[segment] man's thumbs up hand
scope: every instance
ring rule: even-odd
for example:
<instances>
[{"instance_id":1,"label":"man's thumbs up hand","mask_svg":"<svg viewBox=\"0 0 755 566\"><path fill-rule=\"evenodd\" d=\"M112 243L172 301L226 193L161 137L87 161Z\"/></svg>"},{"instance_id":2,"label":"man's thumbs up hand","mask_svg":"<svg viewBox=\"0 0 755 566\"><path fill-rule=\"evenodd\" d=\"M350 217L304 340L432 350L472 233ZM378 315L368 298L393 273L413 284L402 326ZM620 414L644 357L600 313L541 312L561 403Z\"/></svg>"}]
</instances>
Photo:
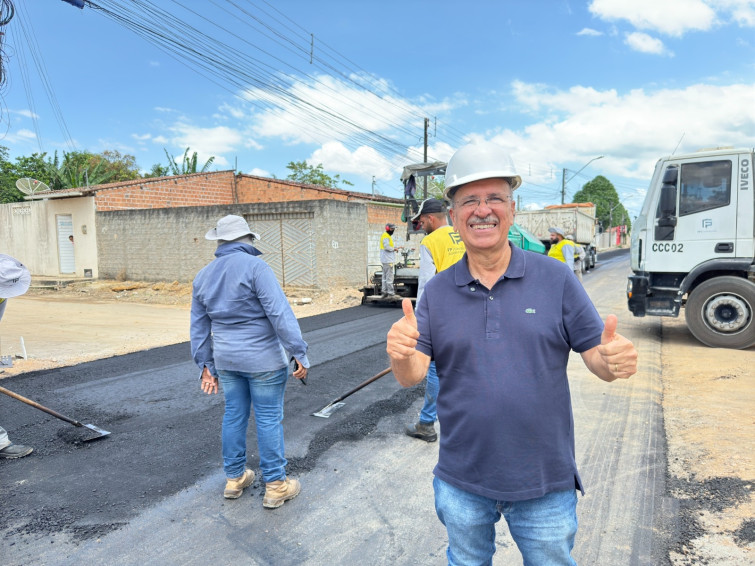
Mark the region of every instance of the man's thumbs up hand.
<instances>
[{"instance_id":1,"label":"man's thumbs up hand","mask_svg":"<svg viewBox=\"0 0 755 566\"><path fill-rule=\"evenodd\" d=\"M601 344L604 345L608 344L612 342L616 339L616 330L618 323L618 318L612 314L607 316L604 325L604 329L601 338Z\"/></svg>"},{"instance_id":2,"label":"man's thumbs up hand","mask_svg":"<svg viewBox=\"0 0 755 566\"><path fill-rule=\"evenodd\" d=\"M417 322L411 300L407 299L403 299L402 306L404 317L393 324L387 336L387 352L392 359L401 360L410 358L416 353L415 349L419 335L417 328Z\"/></svg>"},{"instance_id":3,"label":"man's thumbs up hand","mask_svg":"<svg viewBox=\"0 0 755 566\"><path fill-rule=\"evenodd\" d=\"M601 343L597 348L609 376L611 380L618 378L628 378L637 372L637 362L638 354L632 342L625 337L616 332L618 321L617 317L612 314L607 316L604 324L604 328L601 337Z\"/></svg>"}]
</instances>

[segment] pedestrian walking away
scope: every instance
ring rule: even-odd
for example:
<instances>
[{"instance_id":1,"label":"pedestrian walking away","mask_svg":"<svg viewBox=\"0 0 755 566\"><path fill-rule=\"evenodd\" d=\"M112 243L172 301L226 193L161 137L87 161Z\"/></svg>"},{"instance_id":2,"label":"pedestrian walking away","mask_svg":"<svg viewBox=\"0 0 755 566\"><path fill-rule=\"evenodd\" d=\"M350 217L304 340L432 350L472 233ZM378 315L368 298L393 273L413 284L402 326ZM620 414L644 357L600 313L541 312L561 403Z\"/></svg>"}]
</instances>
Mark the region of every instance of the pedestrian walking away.
<instances>
[{"instance_id":1,"label":"pedestrian walking away","mask_svg":"<svg viewBox=\"0 0 755 566\"><path fill-rule=\"evenodd\" d=\"M417 212L412 218L427 235L420 241L420 271L418 283L417 301L421 296L425 285L435 274L446 269L455 263L463 256L465 248L458 233L448 224L446 206L440 199L430 198L422 202ZM437 433L433 425L437 419L436 402L438 390L438 380L435 363L431 360L427 374L424 401L418 421L407 426L405 430L407 435L430 442L437 441Z\"/></svg>"},{"instance_id":2,"label":"pedestrian walking away","mask_svg":"<svg viewBox=\"0 0 755 566\"><path fill-rule=\"evenodd\" d=\"M385 225L385 230L380 239L380 260L382 269L381 284L381 296L384 298L391 297L395 297L394 280L395 251L402 248L399 246L395 246L392 236L396 228L395 224L389 223Z\"/></svg>"},{"instance_id":3,"label":"pedestrian walking away","mask_svg":"<svg viewBox=\"0 0 755 566\"><path fill-rule=\"evenodd\" d=\"M433 470L436 514L448 533L447 561L450 565L491 564L496 547L495 525L503 515L525 564L576 564L571 554L577 532L577 491L584 493L575 458L574 427L567 372L570 351L579 352L588 370L606 382L628 378L637 371L637 352L630 340L616 332L618 321L612 313L603 322L584 289L565 264L511 245L507 237L516 210L512 192L522 184L509 155L499 146L487 141L461 147L447 163L445 194L452 222L467 249L463 258L428 281L414 311L410 300L402 301L404 315L387 333L387 350L394 375L401 385L409 388L424 379L431 361L436 363L439 385L436 408L441 428L438 462Z\"/></svg>"},{"instance_id":4,"label":"pedestrian walking away","mask_svg":"<svg viewBox=\"0 0 755 566\"><path fill-rule=\"evenodd\" d=\"M8 304L8 299L23 295L30 288L31 276L27 267L15 258L4 254L0 254L0 321L2 319ZM0 425L0 458L7 459L14 459L26 456L34 452L32 447L13 443L10 439L6 430Z\"/></svg>"},{"instance_id":5,"label":"pedestrian walking away","mask_svg":"<svg viewBox=\"0 0 755 566\"><path fill-rule=\"evenodd\" d=\"M298 322L271 268L259 256L261 252L252 245L261 237L250 230L246 221L241 216L229 215L218 220L216 227L206 232L205 239L217 241L216 258L199 272L193 282L190 337L193 360L200 369L201 391L216 395L220 383L226 401L222 427L222 450L224 471L227 479L223 497L236 500L253 481L256 474L247 467L246 434L253 405L262 478L266 486L263 504L264 508L277 508L300 493L301 486L298 480L287 478L283 428L284 397L290 359L297 363L292 377L302 380L306 379L310 363L307 357L307 343L303 340Z\"/></svg>"}]
</instances>

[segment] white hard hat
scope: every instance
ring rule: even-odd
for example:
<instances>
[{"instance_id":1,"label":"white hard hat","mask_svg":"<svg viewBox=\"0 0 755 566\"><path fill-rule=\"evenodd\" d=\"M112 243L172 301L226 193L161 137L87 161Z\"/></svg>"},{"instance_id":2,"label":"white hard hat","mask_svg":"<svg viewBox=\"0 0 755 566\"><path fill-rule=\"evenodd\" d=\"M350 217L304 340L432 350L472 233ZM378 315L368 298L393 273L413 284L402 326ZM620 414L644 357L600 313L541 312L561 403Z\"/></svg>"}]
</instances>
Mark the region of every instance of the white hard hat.
<instances>
[{"instance_id":1,"label":"white hard hat","mask_svg":"<svg viewBox=\"0 0 755 566\"><path fill-rule=\"evenodd\" d=\"M517 175L510 155L500 146L488 141L484 141L467 145L456 151L449 161L446 168L444 197L450 199L457 188L463 185L474 181L491 178L504 178L508 180L512 191L521 186L521 177Z\"/></svg>"}]
</instances>

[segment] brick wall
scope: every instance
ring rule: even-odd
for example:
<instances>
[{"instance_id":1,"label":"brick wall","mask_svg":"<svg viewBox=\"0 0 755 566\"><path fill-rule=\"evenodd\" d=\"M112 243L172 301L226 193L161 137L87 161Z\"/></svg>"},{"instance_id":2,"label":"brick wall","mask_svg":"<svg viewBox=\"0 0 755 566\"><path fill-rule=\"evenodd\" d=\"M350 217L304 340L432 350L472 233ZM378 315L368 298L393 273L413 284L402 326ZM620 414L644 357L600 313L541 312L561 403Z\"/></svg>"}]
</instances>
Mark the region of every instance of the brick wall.
<instances>
[{"instance_id":1,"label":"brick wall","mask_svg":"<svg viewBox=\"0 0 755 566\"><path fill-rule=\"evenodd\" d=\"M113 184L112 189L106 185L98 186L95 193L95 206L97 211L109 211L133 209L151 209L209 205L230 204L234 203L235 175L233 171L221 171L210 173L201 173L189 175L151 179L141 179L134 182Z\"/></svg>"}]
</instances>

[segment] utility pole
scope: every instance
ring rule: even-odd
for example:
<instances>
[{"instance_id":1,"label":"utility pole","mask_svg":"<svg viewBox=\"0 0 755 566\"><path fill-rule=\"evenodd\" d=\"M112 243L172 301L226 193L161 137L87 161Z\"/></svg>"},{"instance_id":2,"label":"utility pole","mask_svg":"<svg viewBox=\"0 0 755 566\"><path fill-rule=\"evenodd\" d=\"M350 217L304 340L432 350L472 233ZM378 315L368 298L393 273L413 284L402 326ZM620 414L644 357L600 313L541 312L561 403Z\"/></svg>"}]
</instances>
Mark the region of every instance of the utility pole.
<instances>
[{"instance_id":1,"label":"utility pole","mask_svg":"<svg viewBox=\"0 0 755 566\"><path fill-rule=\"evenodd\" d=\"M425 117L424 122L424 163L428 163L428 135L429 119ZM428 185L427 175L424 176L423 199L427 199Z\"/></svg>"},{"instance_id":2,"label":"utility pole","mask_svg":"<svg viewBox=\"0 0 755 566\"><path fill-rule=\"evenodd\" d=\"M564 204L565 202L566 179L566 173L567 169L563 167L562 174L562 179L561 200L561 204Z\"/></svg>"}]
</instances>

